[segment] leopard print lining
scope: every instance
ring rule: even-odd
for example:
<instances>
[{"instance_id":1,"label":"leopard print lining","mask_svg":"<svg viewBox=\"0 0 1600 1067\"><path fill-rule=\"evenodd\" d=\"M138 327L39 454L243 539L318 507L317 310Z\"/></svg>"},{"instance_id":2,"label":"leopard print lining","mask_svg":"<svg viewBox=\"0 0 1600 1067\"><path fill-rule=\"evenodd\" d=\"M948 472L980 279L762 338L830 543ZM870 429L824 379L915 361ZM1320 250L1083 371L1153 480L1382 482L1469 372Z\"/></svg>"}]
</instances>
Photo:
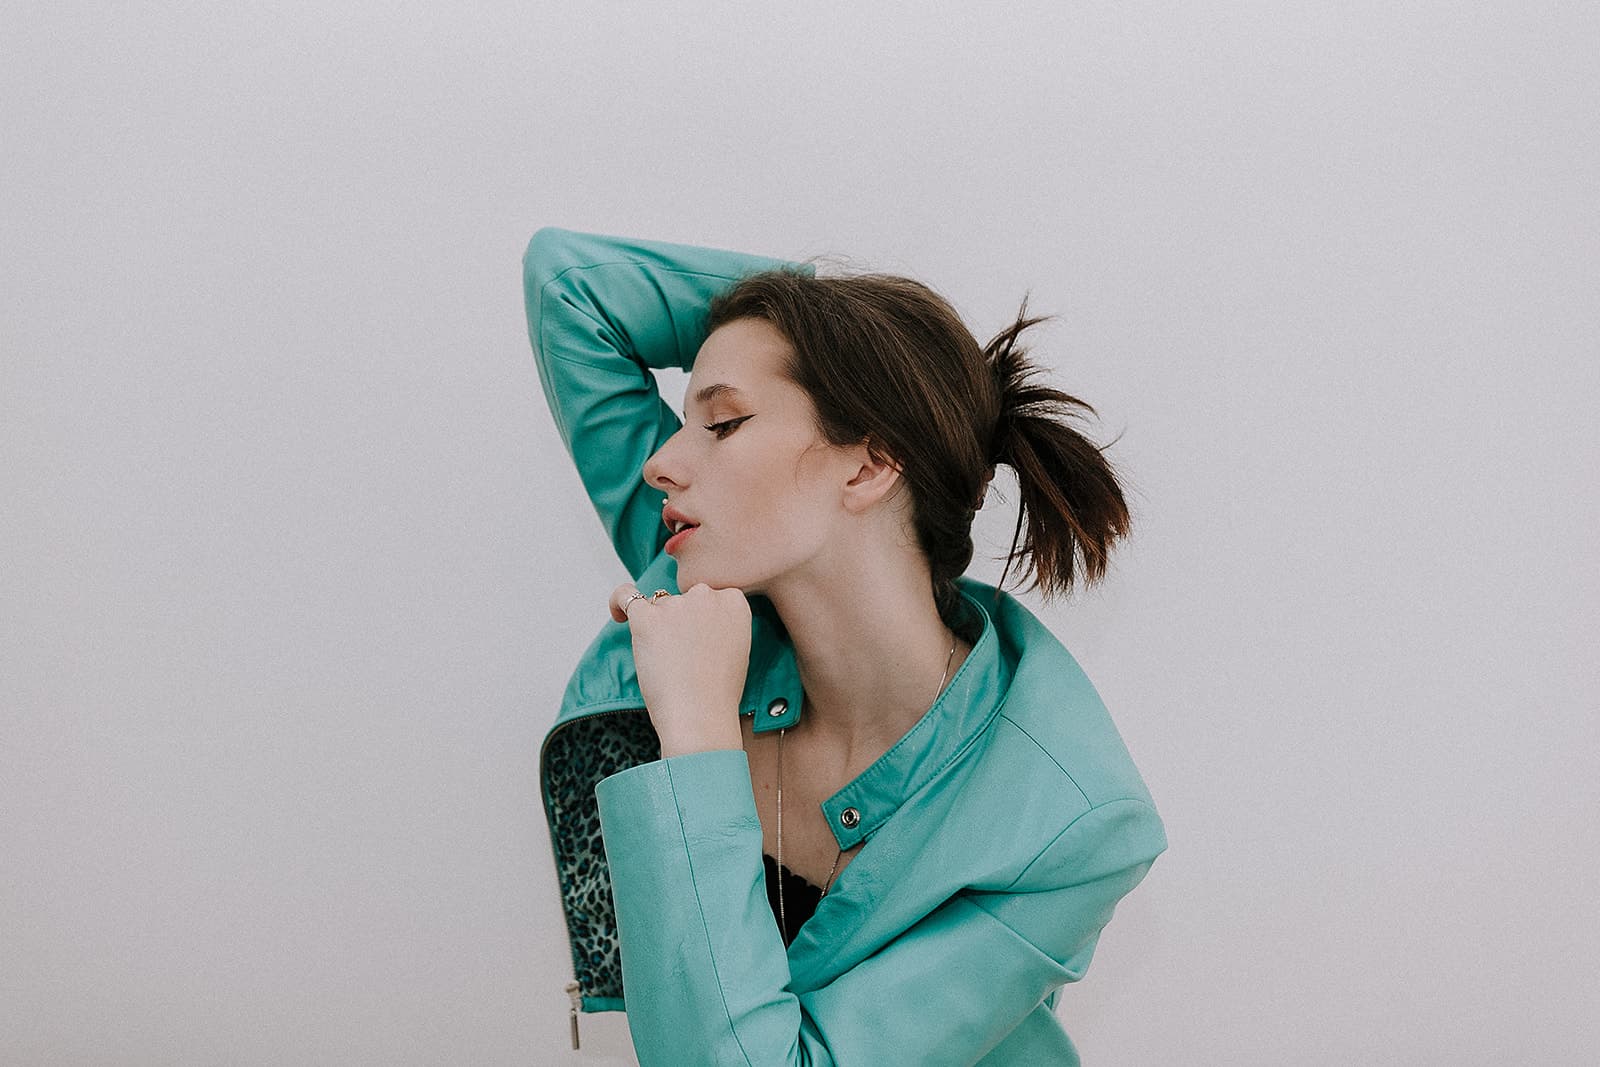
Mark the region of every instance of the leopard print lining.
<instances>
[{"instance_id":1,"label":"leopard print lining","mask_svg":"<svg viewBox=\"0 0 1600 1067\"><path fill-rule=\"evenodd\" d=\"M660 741L645 709L599 713L571 721L552 730L545 747L542 772L559 884L568 927L576 979L583 1001L616 1001L616 1005L584 1005L584 1011L620 1007L623 994L620 951L610 877L602 840L595 789L600 780L627 768L660 759Z\"/></svg>"}]
</instances>

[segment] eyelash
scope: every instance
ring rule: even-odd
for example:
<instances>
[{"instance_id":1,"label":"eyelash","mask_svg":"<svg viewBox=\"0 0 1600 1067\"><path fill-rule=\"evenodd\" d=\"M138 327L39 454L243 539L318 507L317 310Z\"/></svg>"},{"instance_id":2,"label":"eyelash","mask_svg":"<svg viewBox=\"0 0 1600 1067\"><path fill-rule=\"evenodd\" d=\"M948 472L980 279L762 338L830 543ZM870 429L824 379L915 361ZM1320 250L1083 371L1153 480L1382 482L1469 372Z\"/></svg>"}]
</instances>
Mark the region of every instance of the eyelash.
<instances>
[{"instance_id":1,"label":"eyelash","mask_svg":"<svg viewBox=\"0 0 1600 1067\"><path fill-rule=\"evenodd\" d=\"M706 430L714 432L718 440L723 440L741 423L752 416L746 416L738 418L704 426Z\"/></svg>"}]
</instances>

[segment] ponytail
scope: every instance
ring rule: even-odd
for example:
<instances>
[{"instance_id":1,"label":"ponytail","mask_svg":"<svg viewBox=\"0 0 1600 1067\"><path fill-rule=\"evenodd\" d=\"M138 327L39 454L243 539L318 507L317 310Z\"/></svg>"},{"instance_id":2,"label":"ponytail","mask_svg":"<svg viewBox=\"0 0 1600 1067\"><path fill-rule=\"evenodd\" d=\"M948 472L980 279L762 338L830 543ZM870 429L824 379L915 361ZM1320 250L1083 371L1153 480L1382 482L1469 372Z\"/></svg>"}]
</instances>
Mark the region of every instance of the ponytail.
<instances>
[{"instance_id":1,"label":"ponytail","mask_svg":"<svg viewBox=\"0 0 1600 1067\"><path fill-rule=\"evenodd\" d=\"M1035 575L1029 589L1042 587L1045 597L1067 594L1079 574L1087 585L1104 578L1112 544L1130 531L1130 514L1115 472L1099 447L1064 420L1096 412L1086 401L1030 380L1042 370L1026 358L1027 350L1017 344L1021 332L1051 316L1027 317L1025 296L1016 320L987 344L983 352L1000 392L1000 412L991 442L991 463L1005 463L1015 471L1022 500L1001 586L1013 560L1021 556ZM1017 550L1026 524L1026 536Z\"/></svg>"}]
</instances>

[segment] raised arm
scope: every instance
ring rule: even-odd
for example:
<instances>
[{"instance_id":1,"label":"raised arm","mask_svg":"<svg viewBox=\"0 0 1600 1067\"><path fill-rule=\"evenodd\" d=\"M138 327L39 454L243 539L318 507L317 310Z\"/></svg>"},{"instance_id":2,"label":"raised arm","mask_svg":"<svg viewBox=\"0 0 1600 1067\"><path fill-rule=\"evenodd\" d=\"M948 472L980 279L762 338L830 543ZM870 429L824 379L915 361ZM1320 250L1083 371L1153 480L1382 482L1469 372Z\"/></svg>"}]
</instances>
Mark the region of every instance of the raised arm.
<instances>
[{"instance_id":1,"label":"raised arm","mask_svg":"<svg viewBox=\"0 0 1600 1067\"><path fill-rule=\"evenodd\" d=\"M725 250L572 231L548 226L535 232L524 255L524 285L529 333L543 389L560 434L603 525L629 575L636 579L660 551L668 535L660 515L664 494L642 482L644 462L681 426L681 420L660 397L652 368L691 368L705 335L710 298L747 274L780 267L814 274L812 266Z\"/></svg>"}]
</instances>

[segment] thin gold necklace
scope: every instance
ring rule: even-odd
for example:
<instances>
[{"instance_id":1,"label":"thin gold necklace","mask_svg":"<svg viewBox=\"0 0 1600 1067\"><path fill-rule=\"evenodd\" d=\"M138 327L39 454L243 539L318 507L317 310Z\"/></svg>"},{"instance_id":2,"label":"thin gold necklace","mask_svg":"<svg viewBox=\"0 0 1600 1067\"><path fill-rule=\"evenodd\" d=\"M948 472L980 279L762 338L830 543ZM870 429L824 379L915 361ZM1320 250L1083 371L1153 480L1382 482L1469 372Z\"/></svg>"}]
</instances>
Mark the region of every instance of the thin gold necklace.
<instances>
[{"instance_id":1,"label":"thin gold necklace","mask_svg":"<svg viewBox=\"0 0 1600 1067\"><path fill-rule=\"evenodd\" d=\"M779 915L781 935L785 944L789 943L787 930L783 888L783 869L782 819L783 801L782 774L783 766L783 740L787 727L779 731L777 766L777 818L776 823ZM933 703L937 703L949 674L949 667L959 639L953 641ZM840 848L831 867L828 878L819 897L825 896L830 888L844 850Z\"/></svg>"}]
</instances>

